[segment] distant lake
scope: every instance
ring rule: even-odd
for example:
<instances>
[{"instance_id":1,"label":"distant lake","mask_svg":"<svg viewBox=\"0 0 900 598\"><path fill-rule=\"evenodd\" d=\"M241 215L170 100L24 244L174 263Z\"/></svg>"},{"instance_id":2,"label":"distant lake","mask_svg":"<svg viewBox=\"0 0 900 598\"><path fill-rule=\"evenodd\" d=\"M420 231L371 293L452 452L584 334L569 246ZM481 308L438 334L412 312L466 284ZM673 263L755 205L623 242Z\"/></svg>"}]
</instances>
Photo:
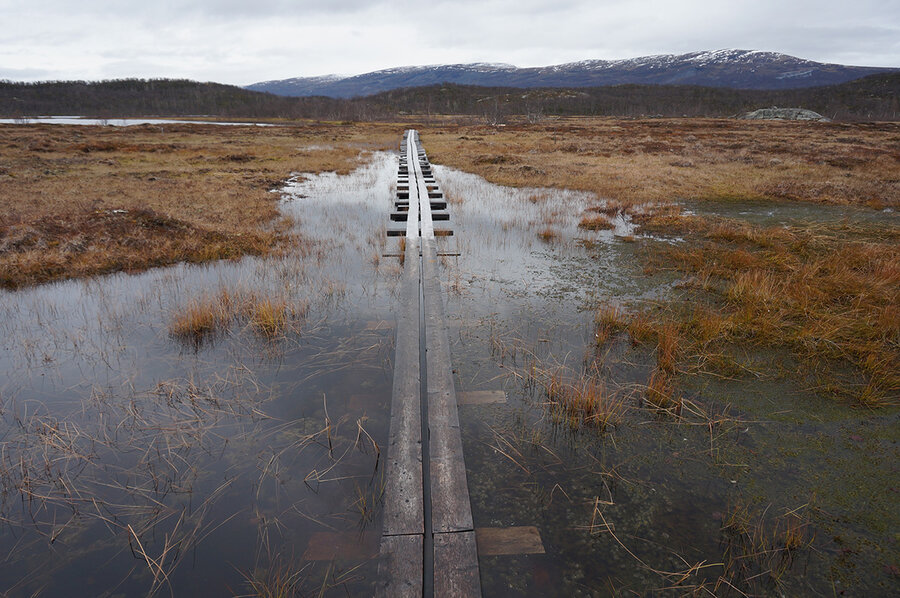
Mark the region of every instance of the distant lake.
<instances>
[{"instance_id":1,"label":"distant lake","mask_svg":"<svg viewBox=\"0 0 900 598\"><path fill-rule=\"evenodd\" d=\"M0 118L0 124L39 124L43 123L73 125L95 125L128 126L148 124L204 124L234 126L279 126L273 124L263 123L210 121L146 118L112 118L108 119L86 118L75 116L40 116L42 117L8 118Z\"/></svg>"}]
</instances>

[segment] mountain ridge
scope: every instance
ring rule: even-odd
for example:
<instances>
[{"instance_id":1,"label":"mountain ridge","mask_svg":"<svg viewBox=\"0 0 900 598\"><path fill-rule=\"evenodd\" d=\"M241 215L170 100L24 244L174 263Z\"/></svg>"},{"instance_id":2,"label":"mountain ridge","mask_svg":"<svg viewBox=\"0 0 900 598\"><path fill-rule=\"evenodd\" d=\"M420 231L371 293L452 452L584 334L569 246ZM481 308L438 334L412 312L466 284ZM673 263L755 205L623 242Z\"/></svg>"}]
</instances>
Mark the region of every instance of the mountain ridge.
<instances>
[{"instance_id":1,"label":"mountain ridge","mask_svg":"<svg viewBox=\"0 0 900 598\"><path fill-rule=\"evenodd\" d=\"M789 89L839 84L874 74L896 71L900 68L855 66L816 62L776 52L755 50L723 49L712 51L700 51L683 54L663 54L613 60L593 59L548 66L520 68L510 64L485 62L394 67L351 76L330 75L265 81L247 85L245 89L295 97L321 96L337 98L362 97L396 89L446 83L495 87L593 87L627 84L658 85L693 85L742 89Z\"/></svg>"}]
</instances>

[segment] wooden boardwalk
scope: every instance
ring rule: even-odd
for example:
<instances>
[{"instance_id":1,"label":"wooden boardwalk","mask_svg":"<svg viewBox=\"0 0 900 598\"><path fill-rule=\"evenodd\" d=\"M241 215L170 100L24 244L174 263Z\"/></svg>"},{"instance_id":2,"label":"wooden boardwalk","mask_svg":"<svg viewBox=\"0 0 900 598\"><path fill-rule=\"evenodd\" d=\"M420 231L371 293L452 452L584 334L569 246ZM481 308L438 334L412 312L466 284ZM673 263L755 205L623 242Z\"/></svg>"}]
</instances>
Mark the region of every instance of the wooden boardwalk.
<instances>
[{"instance_id":1,"label":"wooden boardwalk","mask_svg":"<svg viewBox=\"0 0 900 598\"><path fill-rule=\"evenodd\" d=\"M409 130L401 143L396 208L391 220L406 222L405 232L394 228L393 235L405 237L404 265L398 309L391 418L386 467L379 595L387 597L458 597L481 596L477 551L460 434L456 393L452 374L449 340L444 317L436 237L453 233L448 229L435 229L434 222L449 220L446 203L433 178L431 167L415 131Z\"/></svg>"}]
</instances>

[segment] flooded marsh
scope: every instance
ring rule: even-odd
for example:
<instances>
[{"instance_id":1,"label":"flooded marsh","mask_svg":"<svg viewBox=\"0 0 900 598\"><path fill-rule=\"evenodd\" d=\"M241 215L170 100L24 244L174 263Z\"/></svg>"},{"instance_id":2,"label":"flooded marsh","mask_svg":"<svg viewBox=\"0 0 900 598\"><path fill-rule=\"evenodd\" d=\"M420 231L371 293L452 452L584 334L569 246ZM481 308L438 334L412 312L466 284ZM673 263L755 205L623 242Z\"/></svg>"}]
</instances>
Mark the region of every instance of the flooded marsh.
<instances>
[{"instance_id":1,"label":"flooded marsh","mask_svg":"<svg viewBox=\"0 0 900 598\"><path fill-rule=\"evenodd\" d=\"M333 583L351 587L359 576L303 558L318 531L364 538L377 525L391 376L394 285L397 271L388 264L373 269L370 256L384 250L394 156L376 153L368 165L347 176L309 175L284 190L281 210L298 222L296 233L308 239L301 249L283 256L187 265L59 283L4 293L0 299L3 326L2 457L3 591L11 594L71 595L144 594L244 595L263 584L289 580L293 590ZM52 553L52 567L37 567Z\"/></svg>"},{"instance_id":2,"label":"flooded marsh","mask_svg":"<svg viewBox=\"0 0 900 598\"><path fill-rule=\"evenodd\" d=\"M802 206L784 202L683 202L669 209L650 202L624 205L593 193L535 186L503 187L449 166L434 165L434 177L447 199L454 235L437 239L456 388L461 394L489 390L458 409L474 521L483 541L498 530L531 529L528 548L481 551L479 563L484 596L742 596L894 595L898 588L896 471L898 406L888 379L878 401L868 403L810 382L810 367L845 367L852 379L866 359L813 362L797 347L740 336L739 310L721 312L762 293L755 282L740 296L709 260L707 270L672 264L706 242L727 242L730 258L748 260L744 273L778 252L757 256L757 229L779 228L794 237L766 236L776 244L831 251L790 227L813 227L835 237L848 222L887 247L898 226L894 213L864 208ZM278 253L56 282L0 292L0 549L7 565L0 572L0 594L17 595L370 596L375 588L390 407L402 239L387 236L396 188L397 153L365 150L359 167L340 172L294 172L270 197L298 243ZM867 295L889 324L891 286L879 283L880 294ZM865 347L883 359L897 349L890 332ZM849 352L857 337L840 337Z\"/></svg>"}]
</instances>

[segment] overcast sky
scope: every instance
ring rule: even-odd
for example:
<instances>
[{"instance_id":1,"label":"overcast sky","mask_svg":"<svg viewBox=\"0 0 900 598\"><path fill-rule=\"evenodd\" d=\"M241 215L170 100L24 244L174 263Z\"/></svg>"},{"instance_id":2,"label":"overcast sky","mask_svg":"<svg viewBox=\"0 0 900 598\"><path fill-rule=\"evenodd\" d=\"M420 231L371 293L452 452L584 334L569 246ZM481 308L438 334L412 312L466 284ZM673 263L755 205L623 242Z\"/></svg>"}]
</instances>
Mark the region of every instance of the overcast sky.
<instances>
[{"instance_id":1,"label":"overcast sky","mask_svg":"<svg viewBox=\"0 0 900 598\"><path fill-rule=\"evenodd\" d=\"M524 66L541 66L588 59L611 59L727 48L770 50L819 61L870 66L900 67L900 1L896 0L727 0L719 2L708 0L343 0L0 0L0 79L25 80L145 77L173 77L244 85L264 80L335 73L355 74L402 65L474 62L501 62Z\"/></svg>"}]
</instances>

